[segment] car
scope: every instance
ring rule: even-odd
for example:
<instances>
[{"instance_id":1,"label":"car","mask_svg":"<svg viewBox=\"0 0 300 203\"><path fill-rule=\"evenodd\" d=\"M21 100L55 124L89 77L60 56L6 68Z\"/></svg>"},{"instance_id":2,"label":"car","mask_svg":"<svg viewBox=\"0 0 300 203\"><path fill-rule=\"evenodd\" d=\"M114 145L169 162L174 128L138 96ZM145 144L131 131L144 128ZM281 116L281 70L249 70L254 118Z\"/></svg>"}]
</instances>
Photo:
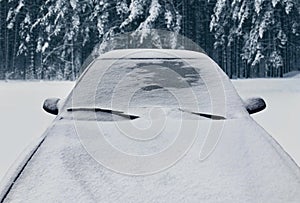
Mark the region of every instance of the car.
<instances>
[{"instance_id":1,"label":"car","mask_svg":"<svg viewBox=\"0 0 300 203\"><path fill-rule=\"evenodd\" d=\"M300 202L300 170L294 161L268 133L252 119L251 114L259 112L266 108L266 102L261 98L241 99L227 76L217 64L204 53L185 50L157 49L124 49L111 51L101 55L91 62L83 72L69 96L62 100L55 98L47 99L43 105L44 110L57 116L51 126L37 142L16 164L6 176L5 182L1 184L0 202L218 202Z\"/></svg>"}]
</instances>

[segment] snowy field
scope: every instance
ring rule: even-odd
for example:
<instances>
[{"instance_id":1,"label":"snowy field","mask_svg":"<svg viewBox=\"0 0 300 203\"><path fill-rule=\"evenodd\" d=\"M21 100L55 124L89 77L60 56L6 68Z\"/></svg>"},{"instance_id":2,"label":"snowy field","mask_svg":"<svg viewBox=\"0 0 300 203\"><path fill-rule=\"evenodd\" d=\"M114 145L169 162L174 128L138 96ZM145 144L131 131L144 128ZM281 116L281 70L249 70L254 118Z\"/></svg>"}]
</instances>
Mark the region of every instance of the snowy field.
<instances>
[{"instance_id":1,"label":"snowy field","mask_svg":"<svg viewBox=\"0 0 300 203\"><path fill-rule=\"evenodd\" d=\"M260 96L267 102L267 108L263 111L254 115L253 118L270 134L277 140L280 144L292 157L300 167L300 80L298 74L298 77L283 79L260 79L238 80L234 80L233 83L242 98Z\"/></svg>"},{"instance_id":2,"label":"snowy field","mask_svg":"<svg viewBox=\"0 0 300 203\"><path fill-rule=\"evenodd\" d=\"M0 143L0 181L11 165L19 155L31 142L42 134L52 121L54 117L44 112L41 107L44 100L49 97L57 97L64 98L75 84L71 82L19 82L11 81L7 83L0 81L0 120L1 124ZM294 159L300 165L300 95L300 79L252 79L250 80L234 80L233 83L240 94L243 98L255 96L262 96L266 101L268 106L266 110L252 117L271 134L284 148Z\"/></svg>"},{"instance_id":3,"label":"snowy field","mask_svg":"<svg viewBox=\"0 0 300 203\"><path fill-rule=\"evenodd\" d=\"M61 98L65 97L72 88L74 83L70 82L19 82L11 81L7 83L0 81L0 96L1 100L0 105L0 121L1 125L0 142L0 181L10 166L17 158L22 151L35 139L42 135L42 134L46 129L54 118L55 117L42 111L42 105L44 100L49 97L57 97Z\"/></svg>"}]
</instances>

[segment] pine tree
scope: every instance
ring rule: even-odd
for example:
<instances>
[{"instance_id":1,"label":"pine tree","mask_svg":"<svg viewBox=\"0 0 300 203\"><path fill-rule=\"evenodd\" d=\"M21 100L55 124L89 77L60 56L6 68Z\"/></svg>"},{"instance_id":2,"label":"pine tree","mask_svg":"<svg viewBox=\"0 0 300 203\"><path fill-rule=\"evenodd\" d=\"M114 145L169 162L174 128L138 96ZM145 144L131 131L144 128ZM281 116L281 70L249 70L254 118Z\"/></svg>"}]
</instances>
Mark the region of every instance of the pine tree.
<instances>
[{"instance_id":1,"label":"pine tree","mask_svg":"<svg viewBox=\"0 0 300 203\"><path fill-rule=\"evenodd\" d=\"M189 38L204 49L209 55L215 59L230 77L246 77L281 76L285 73L296 69L300 61L300 20L299 16L300 6L298 0L255 0L251 1L243 0L164 0L63 0L0 0L0 57L2 61L0 65L0 78L49 79L63 78L73 80L81 73L80 68L86 58L93 52L92 58L109 50L119 48L161 48L196 49L192 42L183 38L179 34Z\"/></svg>"},{"instance_id":2,"label":"pine tree","mask_svg":"<svg viewBox=\"0 0 300 203\"><path fill-rule=\"evenodd\" d=\"M283 53L287 46L287 44L299 31L297 27L299 20L299 12L297 9L296 2L292 0L275 0L271 1L267 0L258 0L252 1L240 0L236 0L232 2L227 0L219 0L216 5L213 18L211 24L211 31L215 33L216 43L215 42L216 48L221 46L224 54L223 63L237 53L231 53L232 47L239 47L235 52L241 53L242 60L246 62L246 70L243 75L247 77L256 76L266 76L267 74L273 76L282 76L284 66L286 66ZM293 33L289 31L294 29ZM242 42L242 48L239 46Z\"/></svg>"},{"instance_id":3,"label":"pine tree","mask_svg":"<svg viewBox=\"0 0 300 203\"><path fill-rule=\"evenodd\" d=\"M121 23L115 25L105 34L102 42L98 48L99 52L101 53L114 48L134 48L144 47L151 48L174 48L178 45L176 40L178 34L180 30L181 16L177 11L172 0L168 1L156 0L132 0L130 4L126 6L126 12L120 20L122 20ZM121 43L115 43L112 47L112 43L107 43L107 39L111 39L115 35L120 33L124 34L125 39L127 35L123 33L128 33L129 40L125 44ZM163 32L163 30L172 31L172 33L168 32Z\"/></svg>"},{"instance_id":4,"label":"pine tree","mask_svg":"<svg viewBox=\"0 0 300 203\"><path fill-rule=\"evenodd\" d=\"M14 38L12 54L11 54L13 58L11 59L13 70L14 68L17 73L16 69L20 64L15 62L18 60L24 60L24 67L21 73L25 79L35 79L39 78L39 70L40 64L37 63L39 56L36 52L35 45L36 45L37 35L38 31L33 32L31 29L32 22L37 18L38 13L38 9L42 1L40 0L33 0L29 1L21 0L10 0L10 8L6 18L7 24L7 29L14 34L13 36Z\"/></svg>"},{"instance_id":5,"label":"pine tree","mask_svg":"<svg viewBox=\"0 0 300 203\"><path fill-rule=\"evenodd\" d=\"M43 57L43 65L58 70L59 75L62 71L65 79L75 80L79 72L84 59L89 55L97 43L101 41L104 35L111 30L118 19L117 17L123 18L126 11L126 6L124 6L124 1L118 1L117 3L106 0L89 0L83 1L73 0L63 1L49 0L44 3L41 8L41 15L32 26L31 30L41 27L42 32L39 37L37 47L37 51L42 53ZM114 12L118 12L118 15L116 16Z\"/></svg>"}]
</instances>

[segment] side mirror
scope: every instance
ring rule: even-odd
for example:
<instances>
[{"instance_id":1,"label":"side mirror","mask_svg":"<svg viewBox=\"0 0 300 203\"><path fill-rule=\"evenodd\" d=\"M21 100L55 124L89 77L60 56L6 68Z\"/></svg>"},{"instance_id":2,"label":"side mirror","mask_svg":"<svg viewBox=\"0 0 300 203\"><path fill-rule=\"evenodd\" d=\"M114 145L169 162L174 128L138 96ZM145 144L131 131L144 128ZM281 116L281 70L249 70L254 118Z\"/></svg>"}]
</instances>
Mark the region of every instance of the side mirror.
<instances>
[{"instance_id":1,"label":"side mirror","mask_svg":"<svg viewBox=\"0 0 300 203\"><path fill-rule=\"evenodd\" d=\"M265 109L266 108L266 104L265 101L261 98L250 98L246 100L244 100L244 105L249 114L253 114L261 111Z\"/></svg>"},{"instance_id":2,"label":"side mirror","mask_svg":"<svg viewBox=\"0 0 300 203\"><path fill-rule=\"evenodd\" d=\"M43 109L47 112L54 115L58 115L58 105L57 105L60 100L61 99L55 98L49 98L45 100L43 105Z\"/></svg>"}]
</instances>

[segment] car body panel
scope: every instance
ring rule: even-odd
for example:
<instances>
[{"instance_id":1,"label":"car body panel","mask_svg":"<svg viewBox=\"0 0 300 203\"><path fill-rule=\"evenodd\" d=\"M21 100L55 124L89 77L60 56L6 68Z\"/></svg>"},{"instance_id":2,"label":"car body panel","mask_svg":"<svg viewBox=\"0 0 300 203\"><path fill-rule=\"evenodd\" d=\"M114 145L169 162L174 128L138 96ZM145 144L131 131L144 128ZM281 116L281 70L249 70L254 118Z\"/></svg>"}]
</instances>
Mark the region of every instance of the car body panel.
<instances>
[{"instance_id":1,"label":"car body panel","mask_svg":"<svg viewBox=\"0 0 300 203\"><path fill-rule=\"evenodd\" d=\"M209 126L206 122L221 122L203 120L197 140L187 154L173 166L159 173L143 176L133 176L116 173L104 167L89 155L82 144L76 132L76 127L72 121L58 121L46 137L45 141L32 158L6 198L7 202L13 201L38 202L48 201L55 202L71 201L82 202L175 202L182 201L193 202L206 201L210 202L223 201L232 201L249 202L258 201L265 202L269 201L274 202L278 201L295 202L300 199L300 178L299 169L290 158L268 134L250 118L226 120L221 138L212 154L206 160L199 161L199 153ZM104 124L105 129L115 128L111 123Z\"/></svg>"}]
</instances>

